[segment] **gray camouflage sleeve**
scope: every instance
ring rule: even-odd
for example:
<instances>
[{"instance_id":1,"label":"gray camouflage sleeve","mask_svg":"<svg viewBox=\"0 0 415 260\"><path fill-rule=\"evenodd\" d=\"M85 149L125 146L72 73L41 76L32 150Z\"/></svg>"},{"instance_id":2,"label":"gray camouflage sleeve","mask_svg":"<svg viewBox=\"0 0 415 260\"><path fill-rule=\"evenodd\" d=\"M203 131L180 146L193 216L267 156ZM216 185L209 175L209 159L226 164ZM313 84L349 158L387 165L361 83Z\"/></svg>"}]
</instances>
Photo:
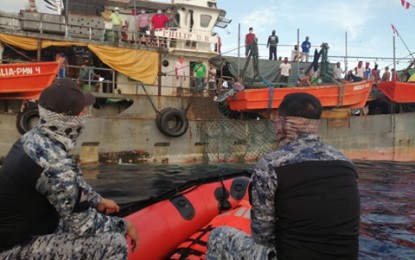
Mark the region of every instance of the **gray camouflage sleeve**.
<instances>
[{"instance_id":1,"label":"gray camouflage sleeve","mask_svg":"<svg viewBox=\"0 0 415 260\"><path fill-rule=\"evenodd\" d=\"M45 195L50 203L54 206L61 218L64 222L64 226L69 229L68 231L76 234L79 236L87 236L105 232L114 232L126 234L126 222L121 218L111 216L107 216L100 213L95 209L91 207L78 212L74 212L75 206L77 203L81 188L78 182L79 178L83 178L76 173L73 167L62 163L52 166L42 173L38 180L36 188L40 193ZM84 191L80 197L81 202L88 200Z\"/></svg>"},{"instance_id":2,"label":"gray camouflage sleeve","mask_svg":"<svg viewBox=\"0 0 415 260\"><path fill-rule=\"evenodd\" d=\"M101 198L101 197L90 185L86 183L85 179L84 179L82 174L81 169L78 168L77 181L78 185L83 188L84 191L86 195L87 199L91 206L96 207L99 202L100 202Z\"/></svg>"},{"instance_id":3,"label":"gray camouflage sleeve","mask_svg":"<svg viewBox=\"0 0 415 260\"><path fill-rule=\"evenodd\" d=\"M276 224L275 213L275 203L274 198L277 187L277 177L274 168L270 162L263 158L257 164L252 177L251 204L252 202L251 217L251 229L254 240L259 244L270 246L274 246L275 236L275 228Z\"/></svg>"}]
</instances>

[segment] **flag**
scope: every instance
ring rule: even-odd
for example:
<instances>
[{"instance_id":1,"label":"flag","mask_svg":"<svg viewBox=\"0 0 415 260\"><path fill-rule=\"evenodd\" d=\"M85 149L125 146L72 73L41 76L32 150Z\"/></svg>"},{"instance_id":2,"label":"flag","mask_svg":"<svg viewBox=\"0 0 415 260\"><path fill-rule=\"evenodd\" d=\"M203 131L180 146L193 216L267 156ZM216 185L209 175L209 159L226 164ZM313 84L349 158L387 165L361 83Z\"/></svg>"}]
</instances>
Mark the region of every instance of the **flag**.
<instances>
[{"instance_id":1,"label":"flag","mask_svg":"<svg viewBox=\"0 0 415 260\"><path fill-rule=\"evenodd\" d=\"M395 34L399 37L400 37L398 32L394 25L392 23L391 25L392 29L394 34Z\"/></svg>"},{"instance_id":2,"label":"flag","mask_svg":"<svg viewBox=\"0 0 415 260\"><path fill-rule=\"evenodd\" d=\"M403 7L408 10L412 5L407 1L405 0L401 0L402 7Z\"/></svg>"}]
</instances>

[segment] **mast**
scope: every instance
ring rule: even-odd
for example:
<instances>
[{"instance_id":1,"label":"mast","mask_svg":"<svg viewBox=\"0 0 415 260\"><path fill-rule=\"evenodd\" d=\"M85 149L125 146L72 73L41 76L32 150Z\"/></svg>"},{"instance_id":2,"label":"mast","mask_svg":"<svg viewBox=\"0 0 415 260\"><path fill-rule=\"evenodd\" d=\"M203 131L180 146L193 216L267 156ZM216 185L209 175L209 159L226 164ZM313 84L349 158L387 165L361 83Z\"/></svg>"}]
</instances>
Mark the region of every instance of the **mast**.
<instances>
[{"instance_id":1,"label":"mast","mask_svg":"<svg viewBox=\"0 0 415 260\"><path fill-rule=\"evenodd\" d=\"M395 35L393 35L393 67L396 74L396 56L395 51L396 53L395 40Z\"/></svg>"},{"instance_id":2,"label":"mast","mask_svg":"<svg viewBox=\"0 0 415 260\"><path fill-rule=\"evenodd\" d=\"M347 29L345 32L345 56L344 60L345 66L345 70L347 73L348 69L348 40Z\"/></svg>"}]
</instances>

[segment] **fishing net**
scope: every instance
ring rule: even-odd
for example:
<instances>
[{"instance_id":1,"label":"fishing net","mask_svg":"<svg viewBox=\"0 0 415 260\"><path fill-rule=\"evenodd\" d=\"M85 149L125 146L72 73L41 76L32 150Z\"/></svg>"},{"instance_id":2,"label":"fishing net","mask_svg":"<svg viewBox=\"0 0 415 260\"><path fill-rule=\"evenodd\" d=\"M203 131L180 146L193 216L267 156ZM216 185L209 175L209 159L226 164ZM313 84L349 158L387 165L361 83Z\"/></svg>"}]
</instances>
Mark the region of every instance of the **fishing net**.
<instances>
[{"instance_id":1,"label":"fishing net","mask_svg":"<svg viewBox=\"0 0 415 260\"><path fill-rule=\"evenodd\" d=\"M201 138L204 144L205 150L204 156L207 161L212 162L241 162L256 161L263 155L275 149L278 143L274 128L274 124L271 120L258 118L248 118L253 115L245 115L241 114L240 117L246 117L249 119L233 119L213 120L204 122L202 128L202 133ZM235 112L229 111L228 117L235 117ZM226 111L221 112L226 116Z\"/></svg>"}]
</instances>

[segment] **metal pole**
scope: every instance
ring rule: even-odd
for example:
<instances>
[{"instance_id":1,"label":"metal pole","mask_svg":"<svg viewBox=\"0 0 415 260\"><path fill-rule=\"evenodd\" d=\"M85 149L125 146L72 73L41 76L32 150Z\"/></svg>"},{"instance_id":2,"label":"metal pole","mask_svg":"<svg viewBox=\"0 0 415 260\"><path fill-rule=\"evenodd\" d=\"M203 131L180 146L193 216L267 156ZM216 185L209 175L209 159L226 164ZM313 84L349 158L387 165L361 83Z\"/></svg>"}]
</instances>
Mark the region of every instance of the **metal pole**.
<instances>
[{"instance_id":1,"label":"metal pole","mask_svg":"<svg viewBox=\"0 0 415 260\"><path fill-rule=\"evenodd\" d=\"M300 52L300 30L298 27L297 32L297 44L298 50L296 51ZM299 73L299 67L300 67L299 65L300 59L298 59L297 62L296 75L300 74Z\"/></svg>"},{"instance_id":2,"label":"metal pole","mask_svg":"<svg viewBox=\"0 0 415 260\"><path fill-rule=\"evenodd\" d=\"M348 38L347 31L345 31L345 61L344 59L345 67L345 71L347 74L348 68Z\"/></svg>"},{"instance_id":3,"label":"metal pole","mask_svg":"<svg viewBox=\"0 0 415 260\"><path fill-rule=\"evenodd\" d=\"M237 75L238 81L240 77L240 54L241 38L240 36L241 32L241 26L239 22L238 27L238 50L237 52L238 58Z\"/></svg>"},{"instance_id":4,"label":"metal pole","mask_svg":"<svg viewBox=\"0 0 415 260\"><path fill-rule=\"evenodd\" d=\"M393 35L393 66L395 74L396 72L396 57L395 50L396 52L395 43L395 35Z\"/></svg>"}]
</instances>

